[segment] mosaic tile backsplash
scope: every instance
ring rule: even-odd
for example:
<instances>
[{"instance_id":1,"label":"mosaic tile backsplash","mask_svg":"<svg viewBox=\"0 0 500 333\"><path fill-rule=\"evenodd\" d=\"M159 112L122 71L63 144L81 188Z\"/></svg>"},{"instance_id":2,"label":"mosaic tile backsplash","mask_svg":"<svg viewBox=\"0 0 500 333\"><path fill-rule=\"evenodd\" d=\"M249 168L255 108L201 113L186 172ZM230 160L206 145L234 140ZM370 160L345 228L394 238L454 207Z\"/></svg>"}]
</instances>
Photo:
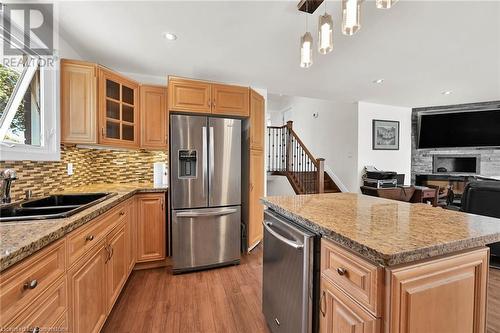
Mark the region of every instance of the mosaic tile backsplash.
<instances>
[{"instance_id":1,"label":"mosaic tile backsplash","mask_svg":"<svg viewBox=\"0 0 500 333\"><path fill-rule=\"evenodd\" d=\"M153 162L167 162L169 153L165 152L138 150L117 150L84 148L61 145L61 160L52 162L36 161L0 161L0 169L11 168L17 172L17 179L12 184L11 195L13 200L19 200L24 198L24 190L32 189L33 196L45 195L71 187L93 183L126 183L130 182L141 183L149 183L153 181ZM70 176L67 175L67 163L73 163L74 174Z\"/></svg>"}]
</instances>

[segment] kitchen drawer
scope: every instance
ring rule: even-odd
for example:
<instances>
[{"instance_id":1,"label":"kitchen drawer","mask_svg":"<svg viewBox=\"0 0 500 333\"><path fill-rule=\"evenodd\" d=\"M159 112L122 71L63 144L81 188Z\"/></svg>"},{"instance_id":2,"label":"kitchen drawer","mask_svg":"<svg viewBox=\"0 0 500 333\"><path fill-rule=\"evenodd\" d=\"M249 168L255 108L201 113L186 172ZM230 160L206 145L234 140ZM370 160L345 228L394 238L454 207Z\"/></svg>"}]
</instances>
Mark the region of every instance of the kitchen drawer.
<instances>
[{"instance_id":1,"label":"kitchen drawer","mask_svg":"<svg viewBox=\"0 0 500 333\"><path fill-rule=\"evenodd\" d=\"M374 316L342 291L338 288L326 278L321 278L320 303L320 316L319 321L320 329L320 333L343 333L347 332L366 333L382 333L382 320Z\"/></svg>"},{"instance_id":2,"label":"kitchen drawer","mask_svg":"<svg viewBox=\"0 0 500 333\"><path fill-rule=\"evenodd\" d=\"M54 328L65 314L67 309L67 291L66 278L62 276L57 282L39 296L18 316L9 324L2 328L14 330L20 329L35 332L37 327L41 333L42 332Z\"/></svg>"},{"instance_id":3,"label":"kitchen drawer","mask_svg":"<svg viewBox=\"0 0 500 333\"><path fill-rule=\"evenodd\" d=\"M52 244L29 257L0 275L0 307L1 311L0 322L0 327L8 322L22 310L24 309L50 285L64 274L65 268L65 238Z\"/></svg>"},{"instance_id":4,"label":"kitchen drawer","mask_svg":"<svg viewBox=\"0 0 500 333\"><path fill-rule=\"evenodd\" d=\"M380 316L382 312L383 278L383 269L372 264L351 253L332 242L322 239L321 244L321 272L324 277L330 280L342 290L376 316Z\"/></svg>"},{"instance_id":5,"label":"kitchen drawer","mask_svg":"<svg viewBox=\"0 0 500 333\"><path fill-rule=\"evenodd\" d=\"M73 264L102 239L108 234L120 220L124 220L129 212L126 206L122 203L110 211L77 229L68 235L68 267Z\"/></svg>"}]
</instances>

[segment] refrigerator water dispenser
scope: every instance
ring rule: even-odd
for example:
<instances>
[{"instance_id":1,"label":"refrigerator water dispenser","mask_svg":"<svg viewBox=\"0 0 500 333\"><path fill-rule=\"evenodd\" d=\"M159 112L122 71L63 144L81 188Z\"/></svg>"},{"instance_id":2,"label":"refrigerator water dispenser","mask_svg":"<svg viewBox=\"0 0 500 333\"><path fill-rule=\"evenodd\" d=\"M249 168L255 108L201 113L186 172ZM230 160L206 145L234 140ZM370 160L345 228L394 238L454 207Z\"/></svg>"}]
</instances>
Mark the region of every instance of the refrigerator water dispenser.
<instances>
[{"instance_id":1,"label":"refrigerator water dispenser","mask_svg":"<svg viewBox=\"0 0 500 333\"><path fill-rule=\"evenodd\" d=\"M181 179L190 178L196 178L197 162L197 150L179 150L179 173L178 177Z\"/></svg>"}]
</instances>

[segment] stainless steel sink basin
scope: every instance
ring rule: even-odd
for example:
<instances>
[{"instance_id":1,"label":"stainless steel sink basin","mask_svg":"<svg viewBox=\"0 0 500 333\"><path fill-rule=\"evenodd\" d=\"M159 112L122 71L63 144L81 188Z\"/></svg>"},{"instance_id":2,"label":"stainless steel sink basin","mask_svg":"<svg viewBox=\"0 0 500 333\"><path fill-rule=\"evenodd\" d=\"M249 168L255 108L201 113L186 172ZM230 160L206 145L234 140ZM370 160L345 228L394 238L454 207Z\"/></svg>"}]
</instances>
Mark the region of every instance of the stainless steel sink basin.
<instances>
[{"instance_id":1,"label":"stainless steel sink basin","mask_svg":"<svg viewBox=\"0 0 500 333\"><path fill-rule=\"evenodd\" d=\"M0 222L5 222L27 220L48 219L68 217L89 207L105 200L117 193L83 193L81 194L73 194L53 195L37 199L32 199L0 207Z\"/></svg>"}]
</instances>

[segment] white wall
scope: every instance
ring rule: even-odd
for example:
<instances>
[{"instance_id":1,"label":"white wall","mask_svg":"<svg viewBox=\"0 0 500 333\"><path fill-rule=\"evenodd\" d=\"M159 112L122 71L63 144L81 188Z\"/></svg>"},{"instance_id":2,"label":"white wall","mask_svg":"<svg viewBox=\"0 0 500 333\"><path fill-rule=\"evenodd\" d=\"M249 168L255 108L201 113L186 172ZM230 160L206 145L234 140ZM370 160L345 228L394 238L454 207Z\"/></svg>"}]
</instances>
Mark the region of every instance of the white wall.
<instances>
[{"instance_id":1,"label":"white wall","mask_svg":"<svg viewBox=\"0 0 500 333\"><path fill-rule=\"evenodd\" d=\"M376 104L364 102L358 102L358 109L357 125L358 129L357 138L358 144L357 167L357 178L360 185L363 172L363 168L367 165L372 165L381 170L394 171L405 174L405 183L409 185L411 178L411 108ZM390 120L400 121L400 149L391 151L389 150L372 150L372 123L373 119Z\"/></svg>"},{"instance_id":2,"label":"white wall","mask_svg":"<svg viewBox=\"0 0 500 333\"><path fill-rule=\"evenodd\" d=\"M274 122L279 122L281 118L276 113L284 113L290 118L285 120L292 120L294 130L316 158L325 158L325 165L331 169L349 191L357 191L358 185L356 170L357 164L357 103L344 103L301 97L294 97L289 100L289 105L281 110L272 110L270 120ZM314 112L318 114L317 118L313 117ZM273 123L273 125L281 125L281 123Z\"/></svg>"}]
</instances>

